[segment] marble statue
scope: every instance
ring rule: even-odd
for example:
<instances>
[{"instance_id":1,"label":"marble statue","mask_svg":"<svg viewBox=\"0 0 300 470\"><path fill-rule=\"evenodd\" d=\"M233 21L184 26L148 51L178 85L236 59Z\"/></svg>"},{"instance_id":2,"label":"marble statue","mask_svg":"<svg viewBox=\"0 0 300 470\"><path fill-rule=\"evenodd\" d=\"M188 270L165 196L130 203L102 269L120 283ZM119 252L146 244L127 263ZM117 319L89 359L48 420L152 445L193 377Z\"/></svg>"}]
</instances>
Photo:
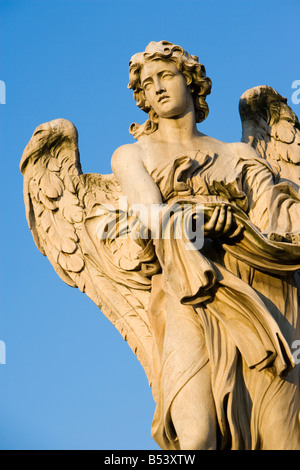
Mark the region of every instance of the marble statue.
<instances>
[{"instance_id":1,"label":"marble statue","mask_svg":"<svg viewBox=\"0 0 300 470\"><path fill-rule=\"evenodd\" d=\"M300 127L298 119L282 96L271 87L259 86L245 92L240 101L240 113L243 129L242 142L224 143L199 132L196 126L208 116L206 97L211 92L211 82L198 58L170 42L150 42L144 52L133 55L129 64L129 86L138 105L149 117L143 125L131 124L130 131L137 142L119 147L112 156L112 175L83 174L80 163L76 127L66 119L57 119L37 127L23 154L20 167L24 177L24 197L28 223L38 249L46 256L64 282L85 292L109 319L128 342L146 372L156 404L152 428L153 438L163 450L237 450L300 449L300 366L294 353L294 346L300 338L299 300L297 287L300 263ZM197 226L197 237L191 227Z\"/></svg>"}]
</instances>

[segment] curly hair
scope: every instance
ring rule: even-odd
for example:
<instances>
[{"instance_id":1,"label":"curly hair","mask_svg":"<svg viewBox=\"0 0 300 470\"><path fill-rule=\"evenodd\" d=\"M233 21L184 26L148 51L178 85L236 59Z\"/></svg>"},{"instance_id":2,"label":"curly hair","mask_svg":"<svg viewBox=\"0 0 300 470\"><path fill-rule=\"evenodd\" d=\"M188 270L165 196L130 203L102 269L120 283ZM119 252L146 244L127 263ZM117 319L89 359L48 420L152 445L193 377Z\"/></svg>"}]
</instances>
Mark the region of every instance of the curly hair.
<instances>
[{"instance_id":1,"label":"curly hair","mask_svg":"<svg viewBox=\"0 0 300 470\"><path fill-rule=\"evenodd\" d=\"M155 60L162 60L171 61L175 64L177 68L185 77L187 84L191 91L195 108L196 123L201 123L208 115L209 110L206 101L206 97L211 91L212 82L206 75L206 71L204 65L198 62L198 57L190 54L181 47L172 43L165 41L155 42L153 41L149 43L144 52L135 54L131 59L129 63L129 81L128 88L133 90L133 94L136 101L137 106L148 114L148 119L144 124L140 125L136 123L131 124L129 132L137 139L143 135L148 135L156 131L158 127L158 116L151 107L147 106L145 100L144 91L141 85L140 79L141 69L145 63Z\"/></svg>"}]
</instances>

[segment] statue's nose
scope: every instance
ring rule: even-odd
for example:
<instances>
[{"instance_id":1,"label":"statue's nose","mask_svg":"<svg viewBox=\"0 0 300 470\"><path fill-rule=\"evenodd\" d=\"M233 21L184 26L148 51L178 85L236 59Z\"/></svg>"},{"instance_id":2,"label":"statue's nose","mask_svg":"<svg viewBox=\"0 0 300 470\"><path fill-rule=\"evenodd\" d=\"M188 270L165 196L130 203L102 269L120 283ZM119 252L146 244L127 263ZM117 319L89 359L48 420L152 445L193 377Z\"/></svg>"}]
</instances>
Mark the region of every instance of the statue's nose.
<instances>
[{"instance_id":1,"label":"statue's nose","mask_svg":"<svg viewBox=\"0 0 300 470\"><path fill-rule=\"evenodd\" d=\"M155 90L157 95L159 95L166 91L159 77L156 77L156 79L154 81Z\"/></svg>"},{"instance_id":2,"label":"statue's nose","mask_svg":"<svg viewBox=\"0 0 300 470\"><path fill-rule=\"evenodd\" d=\"M165 92L166 91L164 87L160 86L156 88L156 94L159 95Z\"/></svg>"}]
</instances>

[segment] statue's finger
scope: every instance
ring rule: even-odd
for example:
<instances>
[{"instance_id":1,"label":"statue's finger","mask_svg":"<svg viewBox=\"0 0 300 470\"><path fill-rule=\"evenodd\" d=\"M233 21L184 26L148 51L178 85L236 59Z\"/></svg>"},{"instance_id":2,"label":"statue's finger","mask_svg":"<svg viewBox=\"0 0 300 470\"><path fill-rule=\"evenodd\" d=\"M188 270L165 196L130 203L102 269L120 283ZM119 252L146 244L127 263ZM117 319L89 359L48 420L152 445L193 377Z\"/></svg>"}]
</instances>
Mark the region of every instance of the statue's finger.
<instances>
[{"instance_id":1,"label":"statue's finger","mask_svg":"<svg viewBox=\"0 0 300 470\"><path fill-rule=\"evenodd\" d=\"M214 211L210 219L204 226L204 231L206 232L213 231L215 230L215 226L217 222L219 216L220 208L221 207L217 206Z\"/></svg>"},{"instance_id":2,"label":"statue's finger","mask_svg":"<svg viewBox=\"0 0 300 470\"><path fill-rule=\"evenodd\" d=\"M223 230L223 234L224 232L225 234L231 230L233 223L233 216L230 206L227 210L226 218L226 222Z\"/></svg>"},{"instance_id":3,"label":"statue's finger","mask_svg":"<svg viewBox=\"0 0 300 470\"><path fill-rule=\"evenodd\" d=\"M243 225L239 224L237 224L237 228L236 229L233 233L228 236L229 239L234 238L240 235L244 229Z\"/></svg>"},{"instance_id":4,"label":"statue's finger","mask_svg":"<svg viewBox=\"0 0 300 470\"><path fill-rule=\"evenodd\" d=\"M222 232L223 233L227 218L227 210L226 206L222 205L220 210L219 212L219 216L216 222L214 230L218 233Z\"/></svg>"}]
</instances>

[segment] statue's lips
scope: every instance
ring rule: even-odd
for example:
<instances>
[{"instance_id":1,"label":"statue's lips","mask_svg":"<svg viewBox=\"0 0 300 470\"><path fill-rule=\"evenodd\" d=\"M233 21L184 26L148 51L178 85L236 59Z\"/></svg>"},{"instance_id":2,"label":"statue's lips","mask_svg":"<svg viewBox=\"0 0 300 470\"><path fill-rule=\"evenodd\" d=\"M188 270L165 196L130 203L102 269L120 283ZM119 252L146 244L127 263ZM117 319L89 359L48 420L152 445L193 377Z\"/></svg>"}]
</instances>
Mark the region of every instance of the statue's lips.
<instances>
[{"instance_id":1,"label":"statue's lips","mask_svg":"<svg viewBox=\"0 0 300 470\"><path fill-rule=\"evenodd\" d=\"M163 96L161 96L158 100L158 102L160 102L170 98L169 96L165 95Z\"/></svg>"}]
</instances>

